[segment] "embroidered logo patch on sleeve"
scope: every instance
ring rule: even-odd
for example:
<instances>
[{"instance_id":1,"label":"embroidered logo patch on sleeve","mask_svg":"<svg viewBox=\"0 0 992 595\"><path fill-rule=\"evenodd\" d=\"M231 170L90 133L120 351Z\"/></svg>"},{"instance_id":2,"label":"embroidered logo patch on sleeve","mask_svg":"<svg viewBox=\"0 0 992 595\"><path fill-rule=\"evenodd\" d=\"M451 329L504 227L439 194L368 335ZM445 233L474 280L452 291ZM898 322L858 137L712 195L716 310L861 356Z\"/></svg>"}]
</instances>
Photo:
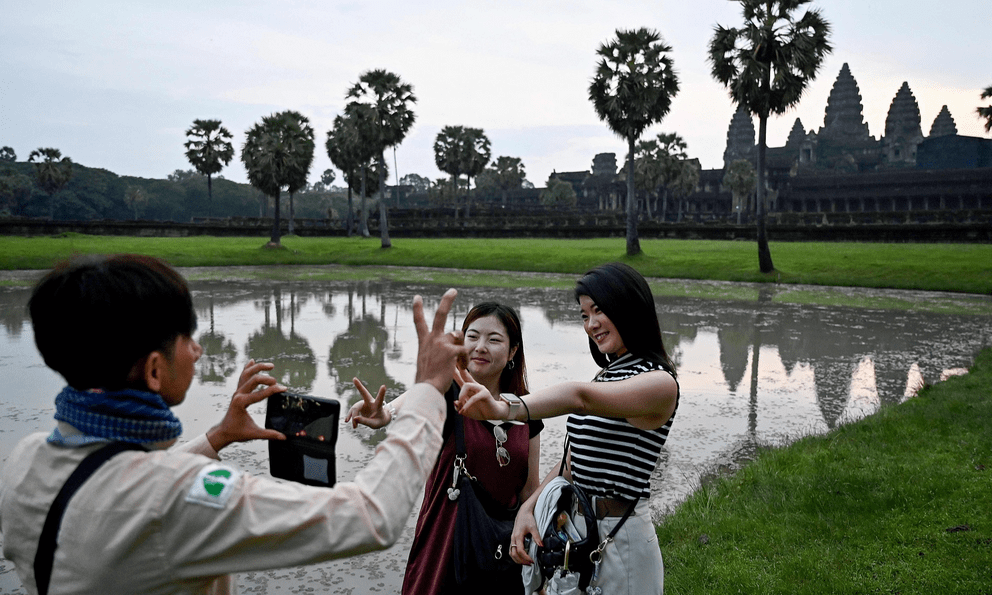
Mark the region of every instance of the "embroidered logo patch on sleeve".
<instances>
[{"instance_id":1,"label":"embroidered logo patch on sleeve","mask_svg":"<svg viewBox=\"0 0 992 595\"><path fill-rule=\"evenodd\" d=\"M216 463L212 463L202 468L196 477L186 498L187 502L205 505L215 508L224 508L233 493L235 484L241 475L240 471Z\"/></svg>"}]
</instances>

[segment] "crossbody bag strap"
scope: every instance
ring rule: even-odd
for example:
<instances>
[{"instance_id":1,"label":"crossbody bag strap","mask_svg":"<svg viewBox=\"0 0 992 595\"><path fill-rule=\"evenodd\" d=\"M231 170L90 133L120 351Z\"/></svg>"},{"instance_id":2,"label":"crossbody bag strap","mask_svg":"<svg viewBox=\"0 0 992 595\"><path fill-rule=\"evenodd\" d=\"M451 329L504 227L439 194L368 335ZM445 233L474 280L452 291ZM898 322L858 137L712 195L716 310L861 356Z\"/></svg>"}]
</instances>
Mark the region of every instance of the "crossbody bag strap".
<instances>
[{"instance_id":1,"label":"crossbody bag strap","mask_svg":"<svg viewBox=\"0 0 992 595\"><path fill-rule=\"evenodd\" d=\"M566 432L566 437L564 443L564 449L563 456L559 470L558 476L563 476L564 469L566 468L566 463L568 459L569 449L569 443L570 437Z\"/></svg>"},{"instance_id":2,"label":"crossbody bag strap","mask_svg":"<svg viewBox=\"0 0 992 595\"><path fill-rule=\"evenodd\" d=\"M88 455L70 475L56 497L46 517L39 540L34 563L35 581L39 595L47 595L49 588L59 530L68 502L83 484L102 464L114 456L126 450L146 450L143 446L133 443L113 442Z\"/></svg>"},{"instance_id":3,"label":"crossbody bag strap","mask_svg":"<svg viewBox=\"0 0 992 595\"><path fill-rule=\"evenodd\" d=\"M615 536L623 525L632 514L640 498L638 497L633 500L627 510L606 538L602 540L596 550L590 554L591 561L596 562L593 556L596 556L601 559L603 552L608 544L612 542ZM565 468L569 453L570 438L566 433L566 438L564 444L564 452L558 476L562 476Z\"/></svg>"},{"instance_id":4,"label":"crossbody bag strap","mask_svg":"<svg viewBox=\"0 0 992 595\"><path fill-rule=\"evenodd\" d=\"M456 455L460 455L462 456L466 455L466 450L464 436L464 429L462 416L456 412L454 422L454 431L456 442Z\"/></svg>"}]
</instances>

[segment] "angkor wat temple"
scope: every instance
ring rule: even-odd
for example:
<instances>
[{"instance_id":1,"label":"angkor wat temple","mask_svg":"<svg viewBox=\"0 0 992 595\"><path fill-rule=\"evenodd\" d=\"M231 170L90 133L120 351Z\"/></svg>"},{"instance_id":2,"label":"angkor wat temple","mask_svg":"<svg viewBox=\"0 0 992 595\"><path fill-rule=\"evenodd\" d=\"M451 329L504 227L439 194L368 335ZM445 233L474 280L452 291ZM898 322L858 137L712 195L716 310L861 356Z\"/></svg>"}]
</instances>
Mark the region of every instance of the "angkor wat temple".
<instances>
[{"instance_id":1,"label":"angkor wat temple","mask_svg":"<svg viewBox=\"0 0 992 595\"><path fill-rule=\"evenodd\" d=\"M863 105L859 87L847 64L843 65L827 100L823 127L807 130L797 117L784 146L767 148L768 212L773 218L787 213L810 214L858 213L957 212L992 209L992 139L958 135L954 120L945 104L924 136L919 107L907 82L903 83L894 96L886 118L884 136L873 138L863 117ZM662 206L652 208L653 219L706 221L727 219L735 210L731 192L722 186L724 169L701 170L698 188L681 203L668 198ZM571 184L578 194L578 209L607 210L624 208L626 190L625 181L618 176L616 154L608 153L596 155L591 171L553 174ZM740 158L756 164L755 123L748 113L738 109L729 126L723 167ZM536 204L538 193L515 192L516 204Z\"/></svg>"}]
</instances>

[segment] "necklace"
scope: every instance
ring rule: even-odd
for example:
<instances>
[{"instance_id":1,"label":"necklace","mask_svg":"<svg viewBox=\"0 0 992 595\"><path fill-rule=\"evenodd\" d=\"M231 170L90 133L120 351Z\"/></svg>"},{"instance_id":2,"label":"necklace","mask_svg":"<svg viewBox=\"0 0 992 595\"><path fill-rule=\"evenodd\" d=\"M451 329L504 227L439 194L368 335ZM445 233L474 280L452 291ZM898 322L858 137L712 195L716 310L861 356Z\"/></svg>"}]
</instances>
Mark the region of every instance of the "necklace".
<instances>
[{"instance_id":1,"label":"necklace","mask_svg":"<svg viewBox=\"0 0 992 595\"><path fill-rule=\"evenodd\" d=\"M499 425L495 425L493 429L493 433L496 441L496 458L500 467L506 467L510 462L510 456L508 451L503 445L507 439L507 432Z\"/></svg>"}]
</instances>

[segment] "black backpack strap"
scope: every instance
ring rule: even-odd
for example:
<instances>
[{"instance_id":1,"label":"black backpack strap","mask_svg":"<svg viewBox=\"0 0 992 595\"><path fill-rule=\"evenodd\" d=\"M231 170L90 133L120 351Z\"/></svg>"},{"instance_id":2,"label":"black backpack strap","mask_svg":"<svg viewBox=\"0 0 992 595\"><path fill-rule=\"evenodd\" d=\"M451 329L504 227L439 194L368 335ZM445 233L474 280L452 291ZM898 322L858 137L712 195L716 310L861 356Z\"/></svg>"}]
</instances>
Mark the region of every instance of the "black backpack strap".
<instances>
[{"instance_id":1,"label":"black backpack strap","mask_svg":"<svg viewBox=\"0 0 992 595\"><path fill-rule=\"evenodd\" d=\"M34 563L35 581L39 595L47 595L49 587L59 529L69 500L83 484L102 464L114 456L126 450L146 450L143 446L133 443L113 442L88 455L71 474L56 497L46 517L40 537Z\"/></svg>"}]
</instances>

